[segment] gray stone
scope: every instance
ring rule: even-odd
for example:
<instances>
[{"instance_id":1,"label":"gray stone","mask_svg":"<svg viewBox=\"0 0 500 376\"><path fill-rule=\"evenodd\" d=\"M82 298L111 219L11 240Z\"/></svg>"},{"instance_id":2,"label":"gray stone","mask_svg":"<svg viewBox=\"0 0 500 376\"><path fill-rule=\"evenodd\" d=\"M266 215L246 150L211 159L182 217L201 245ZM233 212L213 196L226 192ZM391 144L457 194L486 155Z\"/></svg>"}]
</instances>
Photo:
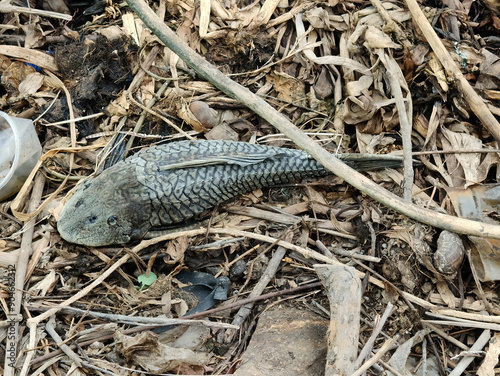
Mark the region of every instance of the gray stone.
<instances>
[{"instance_id":1,"label":"gray stone","mask_svg":"<svg viewBox=\"0 0 500 376\"><path fill-rule=\"evenodd\" d=\"M241 364L234 374L236 376L324 376L327 339L328 320L321 317L309 311L280 306L265 312L260 316L258 324L247 349L243 356Z\"/></svg>"}]
</instances>

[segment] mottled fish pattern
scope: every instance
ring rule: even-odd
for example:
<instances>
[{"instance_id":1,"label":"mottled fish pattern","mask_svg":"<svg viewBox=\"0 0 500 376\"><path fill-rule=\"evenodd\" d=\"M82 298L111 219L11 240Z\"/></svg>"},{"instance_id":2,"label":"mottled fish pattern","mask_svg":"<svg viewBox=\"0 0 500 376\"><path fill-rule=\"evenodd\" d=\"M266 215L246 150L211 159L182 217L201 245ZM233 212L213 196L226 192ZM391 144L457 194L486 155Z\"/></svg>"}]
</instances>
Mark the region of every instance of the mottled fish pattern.
<instances>
[{"instance_id":1,"label":"mottled fish pattern","mask_svg":"<svg viewBox=\"0 0 500 376\"><path fill-rule=\"evenodd\" d=\"M143 238L148 232L161 229L187 221L220 203L228 201L243 193L267 186L286 183L302 179L329 175L328 171L305 152L298 150L227 141L181 141L147 148L105 170L98 176L84 181L64 207L58 221L58 229L62 237L69 242L91 246L98 246L127 243L131 240ZM340 154L336 156L358 170L363 170L399 166L402 159L381 155Z\"/></svg>"}]
</instances>

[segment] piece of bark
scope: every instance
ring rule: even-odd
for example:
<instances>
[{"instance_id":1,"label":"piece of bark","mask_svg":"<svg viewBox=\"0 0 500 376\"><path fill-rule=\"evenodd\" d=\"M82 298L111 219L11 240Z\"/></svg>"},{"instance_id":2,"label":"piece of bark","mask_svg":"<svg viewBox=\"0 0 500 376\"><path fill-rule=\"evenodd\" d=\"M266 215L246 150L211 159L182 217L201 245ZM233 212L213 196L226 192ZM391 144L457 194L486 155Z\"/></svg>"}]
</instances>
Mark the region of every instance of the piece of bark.
<instances>
[{"instance_id":1,"label":"piece of bark","mask_svg":"<svg viewBox=\"0 0 500 376\"><path fill-rule=\"evenodd\" d=\"M343 265L315 265L315 269L322 282L325 287L330 303L330 321L328 339L328 349L325 370L325 376L342 375L350 375L355 371L354 367L357 356L357 350L360 325L361 289L361 281L357 275L355 269L351 267Z\"/></svg>"}]
</instances>

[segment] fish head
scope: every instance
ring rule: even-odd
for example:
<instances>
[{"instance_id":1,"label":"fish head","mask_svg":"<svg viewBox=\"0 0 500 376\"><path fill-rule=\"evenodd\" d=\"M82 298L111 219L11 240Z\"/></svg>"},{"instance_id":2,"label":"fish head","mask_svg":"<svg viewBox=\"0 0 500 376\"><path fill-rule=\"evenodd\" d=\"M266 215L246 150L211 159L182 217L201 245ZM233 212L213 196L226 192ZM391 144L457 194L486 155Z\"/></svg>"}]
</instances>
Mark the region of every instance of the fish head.
<instances>
[{"instance_id":1,"label":"fish head","mask_svg":"<svg viewBox=\"0 0 500 376\"><path fill-rule=\"evenodd\" d=\"M67 241L72 243L89 246L101 246L127 243L134 239L142 238L148 230L147 226L148 206L144 205L143 198L134 193L137 187L132 175L121 170L117 170L114 165L98 176L84 181L65 205L62 210L57 224L57 228L62 238Z\"/></svg>"}]
</instances>

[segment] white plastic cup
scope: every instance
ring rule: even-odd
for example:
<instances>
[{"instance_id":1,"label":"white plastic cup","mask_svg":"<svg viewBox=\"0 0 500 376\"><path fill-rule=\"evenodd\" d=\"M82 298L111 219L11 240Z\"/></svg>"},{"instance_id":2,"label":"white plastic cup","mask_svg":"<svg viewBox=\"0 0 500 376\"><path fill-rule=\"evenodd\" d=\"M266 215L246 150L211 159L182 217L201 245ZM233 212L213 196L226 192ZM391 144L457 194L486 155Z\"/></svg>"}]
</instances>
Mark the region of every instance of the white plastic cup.
<instances>
[{"instance_id":1,"label":"white plastic cup","mask_svg":"<svg viewBox=\"0 0 500 376\"><path fill-rule=\"evenodd\" d=\"M0 202L18 192L36 164L41 154L42 149L36 133L35 129L31 120L12 117L0 111Z\"/></svg>"}]
</instances>

